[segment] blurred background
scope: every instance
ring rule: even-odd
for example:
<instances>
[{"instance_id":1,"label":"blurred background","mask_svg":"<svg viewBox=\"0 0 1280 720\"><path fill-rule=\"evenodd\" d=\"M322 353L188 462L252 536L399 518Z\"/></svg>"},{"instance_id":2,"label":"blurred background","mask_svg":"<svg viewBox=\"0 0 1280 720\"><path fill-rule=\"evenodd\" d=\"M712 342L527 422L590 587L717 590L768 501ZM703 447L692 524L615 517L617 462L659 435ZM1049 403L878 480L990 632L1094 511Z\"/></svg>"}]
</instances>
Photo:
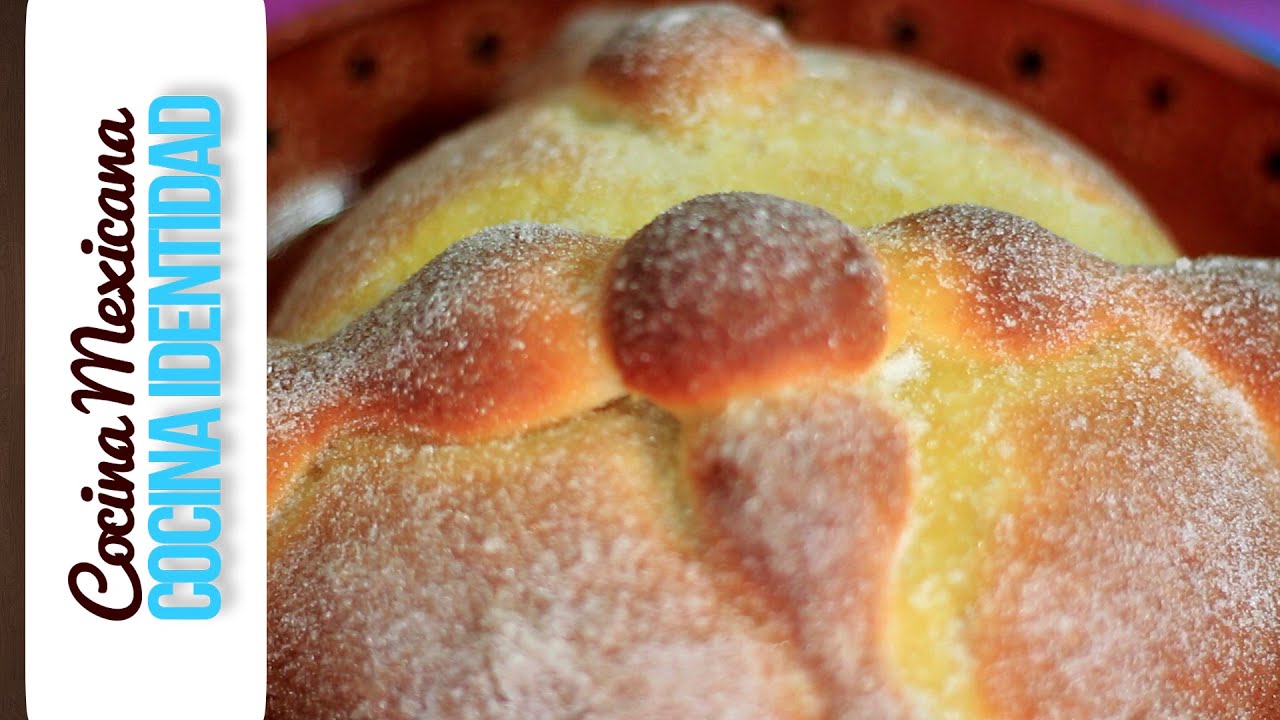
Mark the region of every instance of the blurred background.
<instances>
[{"instance_id":1,"label":"blurred background","mask_svg":"<svg viewBox=\"0 0 1280 720\"><path fill-rule=\"evenodd\" d=\"M1156 11L1169 13L1234 42L1274 64L1280 64L1280 3L1275 0L1128 0Z\"/></svg>"},{"instance_id":2,"label":"blurred background","mask_svg":"<svg viewBox=\"0 0 1280 720\"><path fill-rule=\"evenodd\" d=\"M1144 199L1188 255L1220 254L1280 256L1280 0L735 0L739 4L776 18L795 39L893 54L958 76L1028 109L1098 155ZM396 162L501 102L503 85L554 38L570 16L585 9L620 3L595 0L266 0L269 34L268 97L268 184L270 196L271 284L275 289L303 257L322 223L338 215ZM623 0L631 8L673 3L669 0Z\"/></svg>"},{"instance_id":3,"label":"blurred background","mask_svg":"<svg viewBox=\"0 0 1280 720\"><path fill-rule=\"evenodd\" d=\"M1115 0L1176 16L1233 41L1273 63L1280 64L1280 1L1274 0ZM331 5L354 0L265 0L268 26L279 26L312 11Z\"/></svg>"}]
</instances>

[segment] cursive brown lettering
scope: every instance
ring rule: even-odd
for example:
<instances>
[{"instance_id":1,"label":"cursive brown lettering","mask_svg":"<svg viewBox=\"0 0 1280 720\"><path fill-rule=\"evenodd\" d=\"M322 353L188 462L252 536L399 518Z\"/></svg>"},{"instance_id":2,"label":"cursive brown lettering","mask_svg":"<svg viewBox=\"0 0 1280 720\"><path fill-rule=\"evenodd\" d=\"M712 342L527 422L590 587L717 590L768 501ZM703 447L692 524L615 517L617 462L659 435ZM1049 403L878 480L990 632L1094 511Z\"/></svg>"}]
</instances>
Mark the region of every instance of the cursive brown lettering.
<instances>
[{"instance_id":1,"label":"cursive brown lettering","mask_svg":"<svg viewBox=\"0 0 1280 720\"><path fill-rule=\"evenodd\" d=\"M109 152L99 155L101 189L97 201L106 218L97 223L97 244L85 238L78 246L85 255L98 254L102 282L97 285L97 323L77 328L70 333L70 344L78 354L69 367L80 386L70 394L71 405L83 414L90 414L89 400L131 407L135 396L114 382L115 376L128 376L136 370L133 363L110 354L111 345L124 345L134 340L135 294L130 284L134 278L134 177L126 168L134 162L133 114L121 107L121 120L102 120L97 134ZM117 621L131 618L140 608L142 594L139 576L133 565L136 551L128 536L135 528L133 483L126 476L135 469L134 424L127 415L116 415L117 426L103 425L98 434L98 446L106 457L98 463L97 522L99 530L97 553L102 565L86 562L76 563L67 574L70 593L81 606L98 617ZM129 599L121 608L106 603L110 587L103 567L119 567L128 583ZM90 502L96 497L92 487L79 488L82 501ZM89 593L80 585L84 575L91 577L96 591Z\"/></svg>"},{"instance_id":2,"label":"cursive brown lettering","mask_svg":"<svg viewBox=\"0 0 1280 720\"><path fill-rule=\"evenodd\" d=\"M135 569L127 563L120 565L130 584L131 592L130 601L124 607L116 608L103 605L88 597L79 587L79 577L84 574L91 575L97 582L97 595L107 594L108 588L106 577L98 567L90 563L82 562L72 567L68 577L68 581L71 593L80 605L94 614L107 620L120 621L132 617L140 607L141 599L141 587L139 578Z\"/></svg>"}]
</instances>

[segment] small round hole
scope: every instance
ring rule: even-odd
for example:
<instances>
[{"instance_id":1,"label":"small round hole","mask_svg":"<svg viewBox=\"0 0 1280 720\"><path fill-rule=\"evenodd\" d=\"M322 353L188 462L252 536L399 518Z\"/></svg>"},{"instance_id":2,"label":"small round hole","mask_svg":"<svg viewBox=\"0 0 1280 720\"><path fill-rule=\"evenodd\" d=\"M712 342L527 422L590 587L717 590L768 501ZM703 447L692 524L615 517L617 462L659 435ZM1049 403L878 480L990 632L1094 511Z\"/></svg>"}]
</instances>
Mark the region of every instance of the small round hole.
<instances>
[{"instance_id":1,"label":"small round hole","mask_svg":"<svg viewBox=\"0 0 1280 720\"><path fill-rule=\"evenodd\" d=\"M1176 98L1176 91L1172 83L1167 79L1161 78L1152 82L1147 91L1147 103L1151 110L1158 113L1165 112L1171 108Z\"/></svg>"},{"instance_id":2,"label":"small round hole","mask_svg":"<svg viewBox=\"0 0 1280 720\"><path fill-rule=\"evenodd\" d=\"M781 2L774 5L770 11L769 15L780 23L785 27L791 27L797 19L799 14L797 10L791 3Z\"/></svg>"},{"instance_id":3,"label":"small round hole","mask_svg":"<svg viewBox=\"0 0 1280 720\"><path fill-rule=\"evenodd\" d=\"M1046 63L1043 53L1037 47L1026 47L1017 52L1014 61L1014 68L1019 77L1028 80L1035 80L1044 74Z\"/></svg>"},{"instance_id":4,"label":"small round hole","mask_svg":"<svg viewBox=\"0 0 1280 720\"><path fill-rule=\"evenodd\" d=\"M274 150L278 141L278 132L276 128L268 127L266 134L266 147L269 152Z\"/></svg>"},{"instance_id":5,"label":"small round hole","mask_svg":"<svg viewBox=\"0 0 1280 720\"><path fill-rule=\"evenodd\" d=\"M915 21L909 18L897 18L890 23L889 32L890 39L894 46L903 50L910 50L918 45L920 38L920 31Z\"/></svg>"},{"instance_id":6,"label":"small round hole","mask_svg":"<svg viewBox=\"0 0 1280 720\"><path fill-rule=\"evenodd\" d=\"M1262 168L1264 174L1267 179L1273 182L1280 182L1280 148L1272 148L1266 152L1263 159Z\"/></svg>"},{"instance_id":7,"label":"small round hole","mask_svg":"<svg viewBox=\"0 0 1280 720\"><path fill-rule=\"evenodd\" d=\"M470 57L479 64L491 64L497 60L502 48L502 38L495 33L487 32L477 36L471 41L470 50Z\"/></svg>"},{"instance_id":8,"label":"small round hole","mask_svg":"<svg viewBox=\"0 0 1280 720\"><path fill-rule=\"evenodd\" d=\"M348 63L348 69L351 79L357 82L365 82L372 78L377 72L377 62L375 58L369 55L361 54L351 58Z\"/></svg>"}]
</instances>

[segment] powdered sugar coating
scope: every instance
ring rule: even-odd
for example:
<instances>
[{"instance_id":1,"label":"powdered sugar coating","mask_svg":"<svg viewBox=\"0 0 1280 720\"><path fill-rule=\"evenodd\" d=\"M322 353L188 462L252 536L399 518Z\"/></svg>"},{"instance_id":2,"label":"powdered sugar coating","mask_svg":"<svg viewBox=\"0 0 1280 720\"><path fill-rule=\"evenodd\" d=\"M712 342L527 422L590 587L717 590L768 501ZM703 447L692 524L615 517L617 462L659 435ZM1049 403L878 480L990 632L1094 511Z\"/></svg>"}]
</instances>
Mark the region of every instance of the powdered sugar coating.
<instances>
[{"instance_id":1,"label":"powdered sugar coating","mask_svg":"<svg viewBox=\"0 0 1280 720\"><path fill-rule=\"evenodd\" d=\"M1107 327L1121 309L1114 306L1123 285L1120 271L1111 263L1083 251L1028 219L984 207L962 205L939 207L898 220L878 229L873 241L881 241L885 252L901 254L902 274L923 279L928 285L910 284L906 291L914 301L945 313L932 318L935 330L952 334L978 352L1002 356L1024 357L1058 353L1080 344Z\"/></svg>"},{"instance_id":2,"label":"powdered sugar coating","mask_svg":"<svg viewBox=\"0 0 1280 720\"><path fill-rule=\"evenodd\" d=\"M887 317L884 275L878 263L852 229L822 210L770 196L737 193L703 196L678 205L643 228L624 245L611 267L604 319L613 355L627 385L669 407L690 407L718 403L732 395L750 393L812 375L856 374L871 364L884 346Z\"/></svg>"},{"instance_id":3,"label":"powdered sugar coating","mask_svg":"<svg viewBox=\"0 0 1280 720\"><path fill-rule=\"evenodd\" d=\"M973 621L979 681L994 716L1053 718L1207 717L1264 719L1280 716L1280 476L1272 450L1247 404L1195 356L1183 350L1170 358L1164 353L1143 354L1102 385L1086 382L1028 409L1027 416L1041 420L1013 439L1024 475L1035 479L1026 496L1011 510L993 538L984 588Z\"/></svg>"},{"instance_id":4,"label":"powdered sugar coating","mask_svg":"<svg viewBox=\"0 0 1280 720\"><path fill-rule=\"evenodd\" d=\"M676 429L654 412L620 406L512 441L467 448L420 448L377 442L347 447L347 451L377 459L361 463L338 461L275 525L271 571L270 716L276 718L477 719L594 718L817 719L806 680L769 624L732 609L735 581L689 561L680 541L664 523L666 496L647 478L665 463Z\"/></svg>"},{"instance_id":5,"label":"powdered sugar coating","mask_svg":"<svg viewBox=\"0 0 1280 720\"><path fill-rule=\"evenodd\" d=\"M1280 444L1280 260L1225 258L1207 258L1195 260L1182 260L1168 267L1151 269L1149 275L1155 291L1151 294L1164 318L1172 321L1161 325L1168 329L1172 342L1188 344L1230 382L1243 387L1271 430L1273 442Z\"/></svg>"},{"instance_id":6,"label":"powdered sugar coating","mask_svg":"<svg viewBox=\"0 0 1280 720\"><path fill-rule=\"evenodd\" d=\"M797 73L799 63L777 21L765 19L728 4L688 5L640 14L605 42L587 65L584 82L616 112L648 122L683 126L696 125L712 113L728 108L741 109L770 98Z\"/></svg>"},{"instance_id":7,"label":"powdered sugar coating","mask_svg":"<svg viewBox=\"0 0 1280 720\"><path fill-rule=\"evenodd\" d=\"M907 703L882 650L891 565L906 522L911 498L911 465L907 436L897 419L868 400L847 392L732 402L723 412L689 427L689 470L698 493L696 508L717 535L723 534L722 547L713 551L780 601L781 613L792 621L802 657L822 686L831 718L909 718Z\"/></svg>"},{"instance_id":8,"label":"powdered sugar coating","mask_svg":"<svg viewBox=\"0 0 1280 720\"><path fill-rule=\"evenodd\" d=\"M273 452L289 457L298 445L310 445L332 432L381 432L433 442L455 442L509 434L595 406L622 393L599 338L599 312L603 267L617 243L555 228L525 224L498 227L458 243L408 281L396 293L333 338L303 348L283 346L273 355L268 376Z\"/></svg>"},{"instance_id":9,"label":"powdered sugar coating","mask_svg":"<svg viewBox=\"0 0 1280 720\"><path fill-rule=\"evenodd\" d=\"M738 194L704 197L675 208L623 243L530 224L500 227L447 251L388 301L327 342L272 347L272 473L282 480L272 526L272 685L279 717L417 716L780 717L894 717L930 712L949 717L1270 717L1280 709L1280 481L1272 388L1279 275L1273 262L1214 260L1124 270L1077 250L1033 224L987 209L950 206L857 233L823 212L775 197ZM930 685L888 650L904 564L925 570L922 583L962 588L963 605L930 610L956 630L929 647L956 659L954 673ZM984 498L991 503L967 531L965 547L914 543L913 519ZM960 477L974 485L943 493L970 445L993 462ZM975 426L939 431L934 414L959 402ZM998 401L975 408L982 388L999 388Z\"/></svg>"}]
</instances>

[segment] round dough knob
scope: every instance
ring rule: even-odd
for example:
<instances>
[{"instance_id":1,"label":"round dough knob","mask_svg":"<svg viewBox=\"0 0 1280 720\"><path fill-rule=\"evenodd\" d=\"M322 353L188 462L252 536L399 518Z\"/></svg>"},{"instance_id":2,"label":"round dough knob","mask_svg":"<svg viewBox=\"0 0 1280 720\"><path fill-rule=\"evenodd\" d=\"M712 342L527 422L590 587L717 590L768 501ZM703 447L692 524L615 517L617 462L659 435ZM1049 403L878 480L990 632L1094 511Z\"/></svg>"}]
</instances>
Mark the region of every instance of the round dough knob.
<instances>
[{"instance_id":1,"label":"round dough knob","mask_svg":"<svg viewBox=\"0 0 1280 720\"><path fill-rule=\"evenodd\" d=\"M799 63L779 24L727 5L706 5L663 10L647 14L621 28L593 57L585 75L588 87L609 109L646 124L673 126L693 125L708 116L733 108L743 109L769 102L796 74Z\"/></svg>"}]
</instances>

